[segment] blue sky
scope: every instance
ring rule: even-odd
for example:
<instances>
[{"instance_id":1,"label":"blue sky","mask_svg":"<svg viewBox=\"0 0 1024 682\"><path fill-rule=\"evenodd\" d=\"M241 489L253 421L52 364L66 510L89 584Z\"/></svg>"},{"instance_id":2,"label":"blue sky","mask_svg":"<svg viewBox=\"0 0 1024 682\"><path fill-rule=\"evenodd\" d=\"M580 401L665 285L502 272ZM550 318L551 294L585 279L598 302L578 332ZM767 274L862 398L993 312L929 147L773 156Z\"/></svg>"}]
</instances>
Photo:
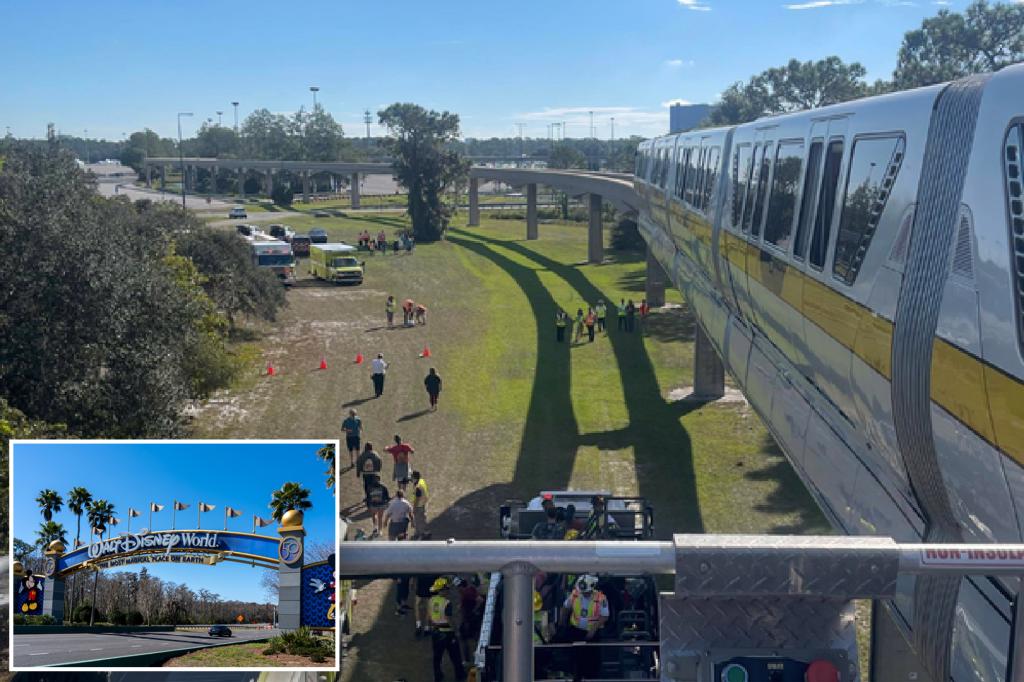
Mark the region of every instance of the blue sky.
<instances>
[{"instance_id":1,"label":"blue sky","mask_svg":"<svg viewBox=\"0 0 1024 682\"><path fill-rule=\"evenodd\" d=\"M115 530L126 531L129 506L144 513L131 521L133 532L147 526L150 501L167 506L164 511L153 514L153 528L170 528L173 499L190 504L189 509L177 512L176 528L196 528L196 501L217 505L215 510L202 514L202 528L223 529L225 504L243 511L243 516L228 520L228 530L252 532L253 513L269 519L271 493L286 481L297 481L310 490L311 508L304 521L308 541L333 542L335 511L334 494L325 487L324 463L316 458L317 444L82 444L54 442L45 444L22 444L15 448L12 516L14 536L31 543L36 539L35 533L43 519L34 500L43 488L57 490L66 501L63 510L53 518L65 526L71 547L76 533L76 517L66 508L68 490L78 485L87 488L95 498L103 498L113 503L121 523ZM228 599L267 601L258 581L263 569L227 562L212 567L188 565L142 564L119 570L137 572L144 565L152 574L177 583L187 583L194 591L204 587ZM277 537L277 524L258 531ZM82 542L88 541L88 524L83 517Z\"/></svg>"},{"instance_id":2,"label":"blue sky","mask_svg":"<svg viewBox=\"0 0 1024 682\"><path fill-rule=\"evenodd\" d=\"M49 121L62 132L120 140L121 133L149 127L166 136L176 135L176 112L193 111L197 117L184 120L186 137L207 117L233 123L232 101L239 101L240 118L259 107L286 113L311 103L310 85L320 86L319 100L344 124L348 134L363 135L362 112L402 100L460 113L466 136L513 135L517 121L525 124L526 137L547 137L547 123L566 121L568 137L586 136L592 109L599 138L609 136L609 117L616 117L616 135L657 135L667 130L667 101L711 102L729 84L794 57L805 61L833 54L865 65L870 79L890 76L903 34L945 6L962 12L968 0L523 0L513 4L471 0L392 0L283 3L266 0L183 0L173 3L132 0L24 2L0 0L8 67L0 75L0 135L8 125L15 136L42 137Z\"/></svg>"}]
</instances>

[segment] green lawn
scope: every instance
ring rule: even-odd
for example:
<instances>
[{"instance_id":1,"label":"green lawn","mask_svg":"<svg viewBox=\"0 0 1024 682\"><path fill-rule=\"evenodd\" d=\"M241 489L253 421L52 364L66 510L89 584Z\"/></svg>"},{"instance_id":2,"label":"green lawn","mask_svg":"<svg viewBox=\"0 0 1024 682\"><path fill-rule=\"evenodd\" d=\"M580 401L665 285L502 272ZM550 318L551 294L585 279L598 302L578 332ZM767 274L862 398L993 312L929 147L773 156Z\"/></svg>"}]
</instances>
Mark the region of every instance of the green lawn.
<instances>
[{"instance_id":1,"label":"green lawn","mask_svg":"<svg viewBox=\"0 0 1024 682\"><path fill-rule=\"evenodd\" d=\"M313 663L308 657L302 656L281 655L267 656L262 653L267 647L268 642L264 641L204 648L172 659L165 663L163 667L220 667L243 668L292 667L333 667L334 663L333 657L327 659L322 663Z\"/></svg>"}]
</instances>

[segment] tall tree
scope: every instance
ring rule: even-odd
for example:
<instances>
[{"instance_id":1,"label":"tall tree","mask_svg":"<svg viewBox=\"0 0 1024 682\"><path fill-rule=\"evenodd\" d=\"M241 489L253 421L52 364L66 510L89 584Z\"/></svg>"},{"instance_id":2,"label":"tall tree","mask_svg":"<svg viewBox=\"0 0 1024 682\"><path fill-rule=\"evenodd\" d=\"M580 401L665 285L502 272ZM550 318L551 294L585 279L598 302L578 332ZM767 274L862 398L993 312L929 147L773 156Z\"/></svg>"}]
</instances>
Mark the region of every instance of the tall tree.
<instances>
[{"instance_id":1,"label":"tall tree","mask_svg":"<svg viewBox=\"0 0 1024 682\"><path fill-rule=\"evenodd\" d=\"M341 158L344 142L343 127L318 103L309 114L302 110L296 114L296 118L301 128L302 138L302 159L310 161L335 161Z\"/></svg>"},{"instance_id":2,"label":"tall tree","mask_svg":"<svg viewBox=\"0 0 1024 682\"><path fill-rule=\"evenodd\" d=\"M389 130L384 144L394 159L393 163L398 180L408 191L408 210L416 240L433 241L443 237L451 215L450 210L442 201L443 193L467 175L469 164L457 152L450 149L449 145L458 139L459 131L459 116L446 111L440 113L409 103L395 103L378 113L379 122Z\"/></svg>"},{"instance_id":3,"label":"tall tree","mask_svg":"<svg viewBox=\"0 0 1024 682\"><path fill-rule=\"evenodd\" d=\"M204 123L197 133L195 138L191 140L187 150L189 155L217 158L228 158L238 155L240 145L238 136L232 128Z\"/></svg>"},{"instance_id":4,"label":"tall tree","mask_svg":"<svg viewBox=\"0 0 1024 682\"><path fill-rule=\"evenodd\" d=\"M63 500L57 491L50 489L43 489L39 494L35 500L39 506L41 513L46 521L51 521L54 513L58 513L62 510Z\"/></svg>"},{"instance_id":5,"label":"tall tree","mask_svg":"<svg viewBox=\"0 0 1024 682\"><path fill-rule=\"evenodd\" d=\"M264 108L255 111L246 118L242 126L241 133L247 158L281 160L300 159L300 145L295 122L287 116L273 113Z\"/></svg>"},{"instance_id":6,"label":"tall tree","mask_svg":"<svg viewBox=\"0 0 1024 682\"><path fill-rule=\"evenodd\" d=\"M95 530L96 533L102 537L103 533L107 530L110 518L115 515L115 508L113 504L104 499L95 499L88 505L87 518L90 524L90 528Z\"/></svg>"},{"instance_id":7,"label":"tall tree","mask_svg":"<svg viewBox=\"0 0 1024 682\"><path fill-rule=\"evenodd\" d=\"M66 545L67 541L67 533L63 525L54 521L49 520L40 524L40 528L36 531L37 539L37 544L44 549L53 541L57 540Z\"/></svg>"},{"instance_id":8,"label":"tall tree","mask_svg":"<svg viewBox=\"0 0 1024 682\"><path fill-rule=\"evenodd\" d=\"M274 491L269 507L272 511L272 517L280 522L284 514L290 510L297 510L301 511L312 507L312 503L308 499L310 491L296 482L287 482L278 490Z\"/></svg>"},{"instance_id":9,"label":"tall tree","mask_svg":"<svg viewBox=\"0 0 1024 682\"><path fill-rule=\"evenodd\" d=\"M905 33L894 75L895 86L899 89L918 87L951 80L971 74L995 71L1007 65L1024 61L1024 3L990 5L985 0L976 0L961 14L943 8L936 16L923 20L921 28Z\"/></svg>"},{"instance_id":10,"label":"tall tree","mask_svg":"<svg viewBox=\"0 0 1024 682\"><path fill-rule=\"evenodd\" d=\"M327 463L329 468L325 471L326 481L326 487L332 490L335 486L335 447L332 443L321 448L317 452L317 457Z\"/></svg>"},{"instance_id":11,"label":"tall tree","mask_svg":"<svg viewBox=\"0 0 1024 682\"><path fill-rule=\"evenodd\" d=\"M92 495L85 487L75 487L68 493L68 508L76 515L77 519L76 537L75 548L80 544L81 517L92 500Z\"/></svg>"},{"instance_id":12,"label":"tall tree","mask_svg":"<svg viewBox=\"0 0 1024 682\"><path fill-rule=\"evenodd\" d=\"M14 559L18 561L23 561L37 549L37 545L30 544L18 538L14 538L13 543L14 548L13 553Z\"/></svg>"},{"instance_id":13,"label":"tall tree","mask_svg":"<svg viewBox=\"0 0 1024 682\"><path fill-rule=\"evenodd\" d=\"M719 102L713 106L707 121L713 125L724 125L748 122L761 116L815 108L863 97L868 90L864 80L866 69L857 62L846 64L839 57L831 56L821 60L802 62L793 58L785 66L772 68L752 77L746 84L736 82L723 92Z\"/></svg>"},{"instance_id":14,"label":"tall tree","mask_svg":"<svg viewBox=\"0 0 1024 682\"><path fill-rule=\"evenodd\" d=\"M547 167L555 169L579 169L586 168L587 160L583 153L573 147L568 145L563 142L555 145L552 149L547 163Z\"/></svg>"}]
</instances>

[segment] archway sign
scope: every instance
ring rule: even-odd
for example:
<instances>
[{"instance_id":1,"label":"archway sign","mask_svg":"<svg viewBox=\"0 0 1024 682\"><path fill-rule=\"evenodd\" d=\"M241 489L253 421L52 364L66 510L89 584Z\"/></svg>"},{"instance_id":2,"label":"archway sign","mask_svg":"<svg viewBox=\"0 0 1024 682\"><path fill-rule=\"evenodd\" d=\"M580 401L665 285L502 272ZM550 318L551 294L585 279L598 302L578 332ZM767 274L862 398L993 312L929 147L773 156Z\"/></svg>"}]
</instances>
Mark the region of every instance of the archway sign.
<instances>
[{"instance_id":1,"label":"archway sign","mask_svg":"<svg viewBox=\"0 0 1024 682\"><path fill-rule=\"evenodd\" d=\"M153 563L185 563L214 566L226 560L279 570L279 594L278 603L279 627L283 630L293 630L302 625L325 629L333 627L334 571L333 554L329 562L315 562L303 567L304 532L302 512L291 510L282 517L277 537L230 531L208 530L168 530L123 534L66 552L63 544L55 540L45 551L45 576L18 576L40 586L34 595L41 596L42 608L34 612L52 616L57 623L62 623L64 606L64 581L68 575L83 571L97 571L104 568ZM47 589L41 589L44 581Z\"/></svg>"}]
</instances>

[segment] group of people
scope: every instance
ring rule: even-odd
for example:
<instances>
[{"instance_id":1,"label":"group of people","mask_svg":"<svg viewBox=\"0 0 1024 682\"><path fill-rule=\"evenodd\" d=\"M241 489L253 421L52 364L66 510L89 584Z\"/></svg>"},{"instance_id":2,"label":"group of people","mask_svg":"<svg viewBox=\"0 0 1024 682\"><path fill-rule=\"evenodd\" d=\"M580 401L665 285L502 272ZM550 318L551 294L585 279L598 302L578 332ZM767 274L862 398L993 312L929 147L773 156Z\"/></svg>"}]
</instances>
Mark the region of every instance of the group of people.
<instances>
[{"instance_id":1,"label":"group of people","mask_svg":"<svg viewBox=\"0 0 1024 682\"><path fill-rule=\"evenodd\" d=\"M360 249L364 249L368 251L372 254L378 251L386 255L389 243L383 228L374 238L367 229L358 234L358 245ZM409 253L413 251L415 243L415 239L412 233L406 229L397 233L396 237L391 243L392 252L396 254L403 250Z\"/></svg>"},{"instance_id":2,"label":"group of people","mask_svg":"<svg viewBox=\"0 0 1024 682\"><path fill-rule=\"evenodd\" d=\"M418 325L426 325L426 320L427 310L426 306L411 299L407 298L402 302L401 307L403 314L403 327L409 327ZM387 324L389 329L394 327L394 317L397 305L397 300L393 295L389 295L386 300L385 309Z\"/></svg>"},{"instance_id":3,"label":"group of people","mask_svg":"<svg viewBox=\"0 0 1024 682\"><path fill-rule=\"evenodd\" d=\"M373 385L375 398L379 398L383 395L388 369L390 365L384 358L383 353L378 353L376 358L371 361L371 380ZM431 367L423 381L426 390L431 411L436 411L440 393L442 389L443 383L435 368Z\"/></svg>"},{"instance_id":4,"label":"group of people","mask_svg":"<svg viewBox=\"0 0 1024 682\"><path fill-rule=\"evenodd\" d=\"M582 307L577 309L575 317L571 317L564 309L559 308L556 313L556 341L560 343L565 342L567 328L570 334L572 343L579 343L586 332L589 342L594 342L596 332L608 332L607 319L608 309L603 299L599 299L596 305L588 308L585 314ZM622 299L616 308L617 330L631 333L639 326L641 332L651 309L644 298L638 306L631 300Z\"/></svg>"}]
</instances>

